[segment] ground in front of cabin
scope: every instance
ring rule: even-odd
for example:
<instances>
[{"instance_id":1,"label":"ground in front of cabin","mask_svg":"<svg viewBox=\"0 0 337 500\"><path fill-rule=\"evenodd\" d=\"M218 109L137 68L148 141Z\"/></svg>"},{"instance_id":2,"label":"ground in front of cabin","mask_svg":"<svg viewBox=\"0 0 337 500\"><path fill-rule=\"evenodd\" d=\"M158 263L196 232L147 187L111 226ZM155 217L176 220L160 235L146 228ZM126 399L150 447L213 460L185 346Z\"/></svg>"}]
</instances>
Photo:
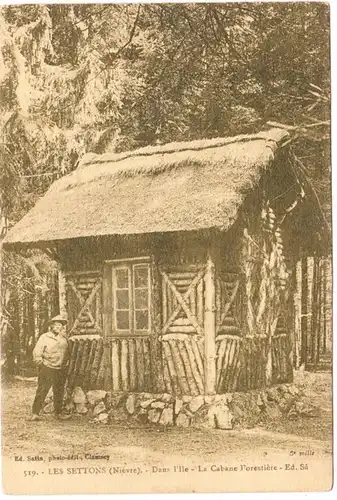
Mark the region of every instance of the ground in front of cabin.
<instances>
[{"instance_id":1,"label":"ground in front of cabin","mask_svg":"<svg viewBox=\"0 0 337 500\"><path fill-rule=\"evenodd\" d=\"M320 491L330 489L332 484L332 402L331 373L300 373L295 376L297 385L303 391L309 407L315 406L315 411L294 419L283 417L259 427L248 429L221 430L141 425L130 419L122 423L108 424L94 423L84 416L74 415L71 420L63 422L56 421L49 414L40 422L29 422L31 404L35 395L36 382L21 381L15 380L2 385L2 451L3 487L7 493L23 494L52 493L141 493L160 492L291 491Z\"/></svg>"},{"instance_id":2,"label":"ground in front of cabin","mask_svg":"<svg viewBox=\"0 0 337 500\"><path fill-rule=\"evenodd\" d=\"M64 422L55 421L52 416L46 416L42 422L29 422L31 404L35 393L36 383L17 380L5 383L2 388L2 455L11 458L17 455L43 455L48 457L48 466L60 466L55 456L78 455L83 457L87 454L98 455L109 455L109 461L112 465L143 467L146 462L152 468L170 467L174 464L188 464L192 466L219 464L247 464L262 460L272 463L291 463L294 452L298 457L302 453L304 460L316 460L329 466L332 455L332 402L331 373L297 373L295 382L300 389L304 389L310 403L318 408L314 416L298 418L294 420L284 418L263 427L227 431L212 429L202 429L150 426L132 423L106 425L89 422L88 417L75 415L71 420ZM94 460L88 459L89 465L98 465Z\"/></svg>"}]
</instances>

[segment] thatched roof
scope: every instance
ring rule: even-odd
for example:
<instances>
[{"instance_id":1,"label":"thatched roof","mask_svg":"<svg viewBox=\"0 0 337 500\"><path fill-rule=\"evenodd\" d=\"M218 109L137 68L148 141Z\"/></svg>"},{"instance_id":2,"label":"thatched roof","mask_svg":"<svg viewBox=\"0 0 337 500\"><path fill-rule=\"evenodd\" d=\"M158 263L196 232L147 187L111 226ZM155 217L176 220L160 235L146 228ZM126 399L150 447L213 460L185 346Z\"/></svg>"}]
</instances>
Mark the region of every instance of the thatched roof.
<instances>
[{"instance_id":1,"label":"thatched roof","mask_svg":"<svg viewBox=\"0 0 337 500\"><path fill-rule=\"evenodd\" d=\"M55 182L35 206L5 237L5 244L37 242L103 235L120 235L159 232L197 230L208 228L228 229L236 219L239 209L248 193L257 186L262 174L272 163L276 149L287 136L285 130L274 129L254 135L176 143L147 147L126 153L97 155L89 154L84 157L75 171Z\"/></svg>"}]
</instances>

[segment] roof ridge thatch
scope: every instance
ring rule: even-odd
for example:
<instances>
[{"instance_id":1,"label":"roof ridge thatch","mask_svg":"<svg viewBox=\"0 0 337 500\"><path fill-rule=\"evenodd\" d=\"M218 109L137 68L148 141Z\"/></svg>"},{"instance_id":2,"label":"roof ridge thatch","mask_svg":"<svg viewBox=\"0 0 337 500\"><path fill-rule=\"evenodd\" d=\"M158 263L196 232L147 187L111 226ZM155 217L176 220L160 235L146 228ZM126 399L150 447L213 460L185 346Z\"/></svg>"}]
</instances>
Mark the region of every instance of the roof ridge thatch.
<instances>
[{"instance_id":1,"label":"roof ridge thatch","mask_svg":"<svg viewBox=\"0 0 337 500\"><path fill-rule=\"evenodd\" d=\"M61 186L65 189L71 189L91 182L95 182L101 178L114 179L114 188L121 180L138 176L154 176L166 172L183 169L193 165L202 168L210 161L214 163L214 159L209 159L215 156L225 166L229 161L235 169L237 161L242 162L243 149L250 149L252 158L256 157L255 149L260 150L260 154L273 157L275 151L280 144L288 137L288 133L282 129L272 129L258 134L246 135L241 135L234 137L206 139L187 142L168 143L160 146L149 146L131 151L120 153L107 153L99 155L88 153L82 160L76 170L61 178L52 185L51 189L59 190ZM252 161L247 157L246 164ZM249 157L249 151L244 154Z\"/></svg>"},{"instance_id":2,"label":"roof ridge thatch","mask_svg":"<svg viewBox=\"0 0 337 500\"><path fill-rule=\"evenodd\" d=\"M169 154L178 152L197 151L225 146L242 142L248 142L258 140L265 140L270 143L270 146L273 151L289 136L288 132L283 129L274 128L266 131L254 134L243 134L231 137L220 137L209 139L203 139L191 141L172 142L155 146L151 145L136 149L131 151L127 151L119 153L111 153L95 154L90 152L84 155L77 168L79 169L96 164L113 163L137 156L151 156L159 154Z\"/></svg>"},{"instance_id":3,"label":"roof ridge thatch","mask_svg":"<svg viewBox=\"0 0 337 500\"><path fill-rule=\"evenodd\" d=\"M209 139L184 143L171 143L160 146L152 146L125 153L97 155L87 155L76 170L56 181L34 207L5 237L5 243L24 243L106 235L121 235L200 230L208 228L229 229L238 217L240 207L250 192L257 187L263 173L269 169L275 158L275 151L288 136L284 130L273 129L258 134L224 138Z\"/></svg>"}]
</instances>

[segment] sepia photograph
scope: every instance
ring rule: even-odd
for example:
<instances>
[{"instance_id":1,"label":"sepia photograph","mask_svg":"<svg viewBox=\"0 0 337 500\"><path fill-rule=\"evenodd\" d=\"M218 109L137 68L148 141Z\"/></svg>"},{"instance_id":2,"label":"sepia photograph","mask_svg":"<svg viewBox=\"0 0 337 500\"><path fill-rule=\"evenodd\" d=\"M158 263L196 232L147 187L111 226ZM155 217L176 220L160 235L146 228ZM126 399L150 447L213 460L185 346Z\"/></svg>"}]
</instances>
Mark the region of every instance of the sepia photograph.
<instances>
[{"instance_id":1,"label":"sepia photograph","mask_svg":"<svg viewBox=\"0 0 337 500\"><path fill-rule=\"evenodd\" d=\"M332 291L332 220L330 10L329 2L237 2L87 3L9 4L0 6L0 283L2 489L5 494L300 492L329 491L333 488Z\"/></svg>"}]
</instances>

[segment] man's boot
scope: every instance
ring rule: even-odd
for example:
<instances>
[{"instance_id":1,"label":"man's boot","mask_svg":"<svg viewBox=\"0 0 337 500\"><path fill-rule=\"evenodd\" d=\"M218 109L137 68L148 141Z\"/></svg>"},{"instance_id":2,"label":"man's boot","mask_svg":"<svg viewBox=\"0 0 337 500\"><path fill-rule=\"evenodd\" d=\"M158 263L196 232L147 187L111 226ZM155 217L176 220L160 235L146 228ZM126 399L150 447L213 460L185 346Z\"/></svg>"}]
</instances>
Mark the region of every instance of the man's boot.
<instances>
[{"instance_id":1,"label":"man's boot","mask_svg":"<svg viewBox=\"0 0 337 500\"><path fill-rule=\"evenodd\" d=\"M30 421L41 421L41 417L37 414L33 414L30 419Z\"/></svg>"},{"instance_id":2,"label":"man's boot","mask_svg":"<svg viewBox=\"0 0 337 500\"><path fill-rule=\"evenodd\" d=\"M55 414L55 417L57 420L64 421L71 419L71 415L66 415L68 414L59 413L61 414Z\"/></svg>"}]
</instances>

